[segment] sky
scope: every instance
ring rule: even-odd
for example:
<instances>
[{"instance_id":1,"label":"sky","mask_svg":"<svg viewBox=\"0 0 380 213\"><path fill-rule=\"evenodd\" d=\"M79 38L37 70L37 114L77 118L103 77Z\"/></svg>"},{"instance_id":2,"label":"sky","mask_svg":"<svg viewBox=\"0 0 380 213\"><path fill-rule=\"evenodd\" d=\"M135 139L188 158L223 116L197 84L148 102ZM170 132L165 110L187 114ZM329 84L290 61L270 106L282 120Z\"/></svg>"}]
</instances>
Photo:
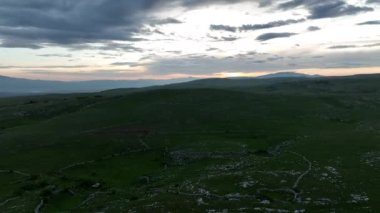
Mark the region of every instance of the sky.
<instances>
[{"instance_id":1,"label":"sky","mask_svg":"<svg viewBox=\"0 0 380 213\"><path fill-rule=\"evenodd\" d=\"M59 80L140 79L151 79L229 77L249 77L278 72L300 72L309 74L332 75L349 75L367 73L380 73L380 0L137 0L0 0L0 75L34 79Z\"/></svg>"}]
</instances>

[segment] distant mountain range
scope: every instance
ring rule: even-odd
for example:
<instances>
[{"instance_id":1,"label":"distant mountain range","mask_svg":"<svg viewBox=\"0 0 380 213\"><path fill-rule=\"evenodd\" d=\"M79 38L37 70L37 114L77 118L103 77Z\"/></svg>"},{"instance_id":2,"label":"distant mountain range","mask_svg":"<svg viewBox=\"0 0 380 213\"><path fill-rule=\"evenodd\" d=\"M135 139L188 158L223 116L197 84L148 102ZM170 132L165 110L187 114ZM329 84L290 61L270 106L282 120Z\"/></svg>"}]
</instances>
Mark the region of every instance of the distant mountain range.
<instances>
[{"instance_id":1,"label":"distant mountain range","mask_svg":"<svg viewBox=\"0 0 380 213\"><path fill-rule=\"evenodd\" d=\"M169 85L164 88L172 88L176 89L185 88L218 88L222 89L229 88L243 88L255 86L273 85L282 82L293 82L305 80L317 79L318 77L322 78L323 76L314 75L310 75L292 72L282 72L276 73L257 77L244 77L222 78L218 78L200 79L188 82L176 84Z\"/></svg>"},{"instance_id":2,"label":"distant mountain range","mask_svg":"<svg viewBox=\"0 0 380 213\"><path fill-rule=\"evenodd\" d=\"M39 94L62 93L96 92L101 91L122 88L140 88L152 86L158 86L176 83L188 82L189 81L194 80L194 78L173 79L165 80L107 80L85 81L73 81L69 82L61 81L32 80L28 79L6 77L4 76L0 76L0 97L9 96L32 95Z\"/></svg>"},{"instance_id":3,"label":"distant mountain range","mask_svg":"<svg viewBox=\"0 0 380 213\"><path fill-rule=\"evenodd\" d=\"M177 84L188 82L186 85L192 84L196 85L203 84L209 85L210 81L214 84L221 84L221 86L232 83L237 85L234 86L239 86L239 84L251 84L250 81L272 79L272 80L281 79L289 79L312 78L321 77L316 75L309 75L291 72L281 72L257 77L255 78L243 78L219 79L203 79L197 80L193 78L174 79L164 80L107 80L85 81L73 81L69 82L59 81L34 80L1 76L0 77L0 97L10 96L31 95L41 94L60 93L99 92L100 91L123 88L141 88L146 87L168 85L172 84L179 85ZM235 79L246 80L248 81L231 81Z\"/></svg>"},{"instance_id":4,"label":"distant mountain range","mask_svg":"<svg viewBox=\"0 0 380 213\"><path fill-rule=\"evenodd\" d=\"M321 77L323 76L317 75L309 75L301 73L291 72L280 72L278 73L270 74L257 77L259 79L263 79L280 78L316 78Z\"/></svg>"}]
</instances>

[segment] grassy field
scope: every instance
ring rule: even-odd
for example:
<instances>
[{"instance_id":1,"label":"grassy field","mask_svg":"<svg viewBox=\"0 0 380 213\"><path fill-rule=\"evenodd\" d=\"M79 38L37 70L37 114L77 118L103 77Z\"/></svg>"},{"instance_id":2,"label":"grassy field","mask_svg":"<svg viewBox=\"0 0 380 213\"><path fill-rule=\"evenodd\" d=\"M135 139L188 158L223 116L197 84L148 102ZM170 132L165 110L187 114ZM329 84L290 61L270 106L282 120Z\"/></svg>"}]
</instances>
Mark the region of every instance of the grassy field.
<instances>
[{"instance_id":1,"label":"grassy field","mask_svg":"<svg viewBox=\"0 0 380 213\"><path fill-rule=\"evenodd\" d=\"M136 90L116 90L93 94L51 95L47 96L6 98L0 100L0 212L202 212L380 212L380 75L343 78L326 78L295 80L215 80L199 81L176 85Z\"/></svg>"}]
</instances>

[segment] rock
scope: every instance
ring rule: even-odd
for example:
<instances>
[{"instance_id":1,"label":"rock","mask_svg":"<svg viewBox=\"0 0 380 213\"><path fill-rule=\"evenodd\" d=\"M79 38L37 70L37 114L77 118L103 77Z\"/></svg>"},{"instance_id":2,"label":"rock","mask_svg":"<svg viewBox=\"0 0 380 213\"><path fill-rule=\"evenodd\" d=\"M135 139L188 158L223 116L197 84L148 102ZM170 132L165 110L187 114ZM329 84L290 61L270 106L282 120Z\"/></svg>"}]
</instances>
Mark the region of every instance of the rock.
<instances>
[{"instance_id":1,"label":"rock","mask_svg":"<svg viewBox=\"0 0 380 213\"><path fill-rule=\"evenodd\" d=\"M203 200L203 198L199 198L198 200L197 198L197 203L199 206L202 205L206 205L206 204Z\"/></svg>"},{"instance_id":2,"label":"rock","mask_svg":"<svg viewBox=\"0 0 380 213\"><path fill-rule=\"evenodd\" d=\"M100 183L96 183L92 185L92 188L98 188L102 185Z\"/></svg>"},{"instance_id":3,"label":"rock","mask_svg":"<svg viewBox=\"0 0 380 213\"><path fill-rule=\"evenodd\" d=\"M369 198L366 193L362 193L360 194L352 194L350 195L352 199L347 203L357 203L368 202L369 200Z\"/></svg>"}]
</instances>

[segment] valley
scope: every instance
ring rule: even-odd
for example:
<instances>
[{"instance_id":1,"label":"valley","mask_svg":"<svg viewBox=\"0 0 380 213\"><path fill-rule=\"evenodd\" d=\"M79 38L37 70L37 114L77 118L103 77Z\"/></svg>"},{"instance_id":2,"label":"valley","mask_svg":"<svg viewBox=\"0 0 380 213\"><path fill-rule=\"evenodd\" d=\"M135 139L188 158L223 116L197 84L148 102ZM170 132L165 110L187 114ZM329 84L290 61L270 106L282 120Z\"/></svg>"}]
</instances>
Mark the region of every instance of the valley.
<instances>
[{"instance_id":1,"label":"valley","mask_svg":"<svg viewBox=\"0 0 380 213\"><path fill-rule=\"evenodd\" d=\"M172 85L131 90L123 89L91 93L0 98L0 212L213 212L379 212L380 182L380 75L346 77L301 79L250 79L202 80Z\"/></svg>"}]
</instances>

